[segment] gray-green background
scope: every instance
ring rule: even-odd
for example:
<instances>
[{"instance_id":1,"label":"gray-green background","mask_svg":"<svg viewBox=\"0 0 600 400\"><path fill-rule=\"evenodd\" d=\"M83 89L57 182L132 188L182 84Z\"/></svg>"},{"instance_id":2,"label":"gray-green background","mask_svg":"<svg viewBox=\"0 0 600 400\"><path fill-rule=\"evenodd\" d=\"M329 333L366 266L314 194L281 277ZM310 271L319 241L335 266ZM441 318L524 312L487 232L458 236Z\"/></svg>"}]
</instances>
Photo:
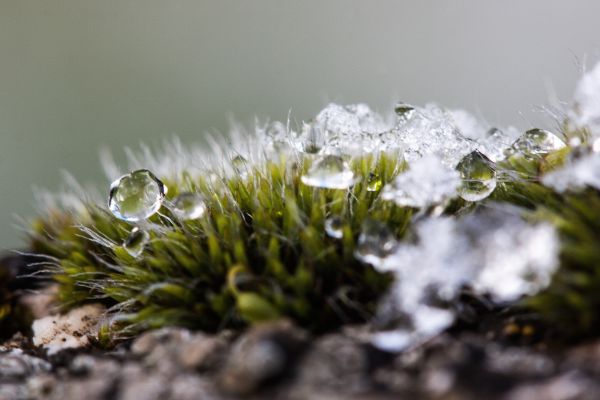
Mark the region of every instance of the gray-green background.
<instances>
[{"instance_id":1,"label":"gray-green background","mask_svg":"<svg viewBox=\"0 0 600 400\"><path fill-rule=\"evenodd\" d=\"M285 119L290 108L298 119L309 117L328 101L349 102L364 101L383 111L397 98L419 104L432 100L451 107L462 107L484 117L491 123L512 124L525 128L543 119L535 107L545 104L554 91L559 99L568 100L587 55L589 65L600 58L600 1L515 1L345 1L221 0L217 1L109 0L0 0L0 248L18 246L23 237L14 226L14 214L32 215L32 185L58 188L61 167L70 171L80 180L104 183L98 162L98 148L104 144L119 153L124 145L137 145L141 140L157 144L162 137L177 133L186 143L201 140L203 133L211 129L226 130L228 113L247 123L254 115Z\"/></svg>"}]
</instances>

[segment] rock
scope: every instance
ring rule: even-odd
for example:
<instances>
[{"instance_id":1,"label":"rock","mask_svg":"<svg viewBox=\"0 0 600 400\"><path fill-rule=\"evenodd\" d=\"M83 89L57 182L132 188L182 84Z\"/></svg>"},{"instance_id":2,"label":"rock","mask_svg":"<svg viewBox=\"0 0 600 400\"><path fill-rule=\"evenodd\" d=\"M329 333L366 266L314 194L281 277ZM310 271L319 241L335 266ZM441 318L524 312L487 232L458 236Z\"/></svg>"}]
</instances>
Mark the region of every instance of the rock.
<instances>
[{"instance_id":1,"label":"rock","mask_svg":"<svg viewBox=\"0 0 600 400\"><path fill-rule=\"evenodd\" d=\"M320 393L324 395L338 393L353 395L366 392L370 386L368 379L368 358L364 347L360 342L341 334L329 334L317 339L307 351L300 363L297 374L293 382L292 393L299 398L306 398L312 393Z\"/></svg>"},{"instance_id":2,"label":"rock","mask_svg":"<svg viewBox=\"0 0 600 400\"><path fill-rule=\"evenodd\" d=\"M131 350L134 355L143 358L146 365L164 369L174 368L179 369L192 369L205 371L216 368L221 362L225 355L228 342L223 336L213 336L201 333L193 333L185 329L177 328L167 328L154 331L146 332L133 342Z\"/></svg>"},{"instance_id":3,"label":"rock","mask_svg":"<svg viewBox=\"0 0 600 400\"><path fill-rule=\"evenodd\" d=\"M530 383L519 386L507 394L504 400L526 400L533 399L556 400L595 400L600 398L600 386L596 377L588 377L578 371L571 371L561 375L536 383Z\"/></svg>"},{"instance_id":4,"label":"rock","mask_svg":"<svg viewBox=\"0 0 600 400\"><path fill-rule=\"evenodd\" d=\"M74 309L63 315L58 315L48 316L34 321L32 325L33 335L33 344L47 349L49 355L54 354L64 349L86 347L90 344L89 336L95 336L94 328L105 311L104 306L96 304L90 304Z\"/></svg>"},{"instance_id":5,"label":"rock","mask_svg":"<svg viewBox=\"0 0 600 400\"><path fill-rule=\"evenodd\" d=\"M274 382L291 372L294 362L301 351L308 335L302 330L285 321L280 321L256 326L252 328L235 342L219 375L219 385L226 392L241 395L245 395L255 392L268 382Z\"/></svg>"},{"instance_id":6,"label":"rock","mask_svg":"<svg viewBox=\"0 0 600 400\"><path fill-rule=\"evenodd\" d=\"M20 379L24 378L28 376L50 371L51 365L45 360L26 354L21 349L14 349L0 354L0 378L5 379L5 378Z\"/></svg>"}]
</instances>

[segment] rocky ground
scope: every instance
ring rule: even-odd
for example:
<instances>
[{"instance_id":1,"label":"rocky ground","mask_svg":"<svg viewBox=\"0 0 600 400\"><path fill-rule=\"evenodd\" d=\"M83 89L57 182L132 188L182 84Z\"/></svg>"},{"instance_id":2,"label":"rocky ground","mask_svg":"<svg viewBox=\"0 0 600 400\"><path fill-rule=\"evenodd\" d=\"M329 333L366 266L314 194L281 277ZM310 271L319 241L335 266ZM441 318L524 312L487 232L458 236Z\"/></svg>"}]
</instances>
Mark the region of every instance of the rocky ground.
<instances>
[{"instance_id":1,"label":"rocky ground","mask_svg":"<svg viewBox=\"0 0 600 400\"><path fill-rule=\"evenodd\" d=\"M65 350L50 356L32 346L28 339L19 335L3 344L0 353L0 399L136 399L233 399L240 398L263 399L378 399L399 398L528 400L533 399L600 399L600 340L560 350L550 351L546 349L495 343L481 336L466 333L457 335L445 334L420 347L398 355L383 353L361 342L359 328L347 329L343 332L314 337L288 323L281 322L251 329L238 336L230 332L210 335L174 328L148 332L108 352L90 349Z\"/></svg>"},{"instance_id":2,"label":"rocky ground","mask_svg":"<svg viewBox=\"0 0 600 400\"><path fill-rule=\"evenodd\" d=\"M22 329L0 345L0 399L58 399L62 400L129 399L324 399L501 399L505 400L554 399L600 399L600 339L561 347L548 337L549 328L538 325L533 317L505 309L486 308L473 299L464 299L460 321L453 329L422 345L400 354L386 353L376 349L365 339L369 326L346 326L335 332L315 336L286 321L253 327L243 332L223 331L215 335L173 328L147 332L132 340L120 342L113 350L101 350L95 345L90 317L96 309L90 305L64 317L53 315L51 289L39 290L38 284L15 276L22 259L14 257L0 261L0 294L5 304L11 304L14 310L26 308L36 322L32 330ZM2 335L20 325L4 318ZM61 343L78 348L64 349ZM76 327L78 318L83 324Z\"/></svg>"}]
</instances>

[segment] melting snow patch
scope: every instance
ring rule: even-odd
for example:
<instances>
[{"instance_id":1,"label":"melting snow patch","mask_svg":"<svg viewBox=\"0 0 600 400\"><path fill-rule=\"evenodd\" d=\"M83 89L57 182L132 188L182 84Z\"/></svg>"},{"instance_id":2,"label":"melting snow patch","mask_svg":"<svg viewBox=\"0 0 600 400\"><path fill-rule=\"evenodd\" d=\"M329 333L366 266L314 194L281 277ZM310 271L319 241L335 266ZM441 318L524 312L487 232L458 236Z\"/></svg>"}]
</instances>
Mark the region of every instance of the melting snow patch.
<instances>
[{"instance_id":1,"label":"melting snow patch","mask_svg":"<svg viewBox=\"0 0 600 400\"><path fill-rule=\"evenodd\" d=\"M554 228L548 224L530 225L517 214L490 209L481 212L468 215L459 219L449 217L423 220L416 225L416 243L401 243L392 254L375 267L382 272L391 272L396 276L391 295L386 299L394 304L383 304L382 309L394 310L405 316L403 324L396 330L375 335L374 344L386 350L400 350L436 335L453 323L455 317L451 311L436 305L455 300L464 285L470 285L477 293L490 295L497 301L513 301L524 295L532 295L547 286L557 265L559 242Z\"/></svg>"}]
</instances>

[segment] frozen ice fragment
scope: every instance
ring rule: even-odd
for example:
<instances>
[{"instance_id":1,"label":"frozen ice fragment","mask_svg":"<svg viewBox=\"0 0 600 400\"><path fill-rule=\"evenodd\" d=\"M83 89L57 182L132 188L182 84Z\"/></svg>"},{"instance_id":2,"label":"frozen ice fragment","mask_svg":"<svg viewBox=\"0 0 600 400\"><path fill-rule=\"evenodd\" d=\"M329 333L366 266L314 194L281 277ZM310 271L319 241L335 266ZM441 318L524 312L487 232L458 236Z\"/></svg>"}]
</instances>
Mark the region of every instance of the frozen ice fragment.
<instances>
[{"instance_id":1,"label":"frozen ice fragment","mask_svg":"<svg viewBox=\"0 0 600 400\"><path fill-rule=\"evenodd\" d=\"M385 200L393 201L398 205L404 207L427 207L439 204L455 196L460 182L459 173L443 165L437 157L430 156L418 160L409 165L409 169L396 177L394 181L383 188L382 197Z\"/></svg>"}]
</instances>

